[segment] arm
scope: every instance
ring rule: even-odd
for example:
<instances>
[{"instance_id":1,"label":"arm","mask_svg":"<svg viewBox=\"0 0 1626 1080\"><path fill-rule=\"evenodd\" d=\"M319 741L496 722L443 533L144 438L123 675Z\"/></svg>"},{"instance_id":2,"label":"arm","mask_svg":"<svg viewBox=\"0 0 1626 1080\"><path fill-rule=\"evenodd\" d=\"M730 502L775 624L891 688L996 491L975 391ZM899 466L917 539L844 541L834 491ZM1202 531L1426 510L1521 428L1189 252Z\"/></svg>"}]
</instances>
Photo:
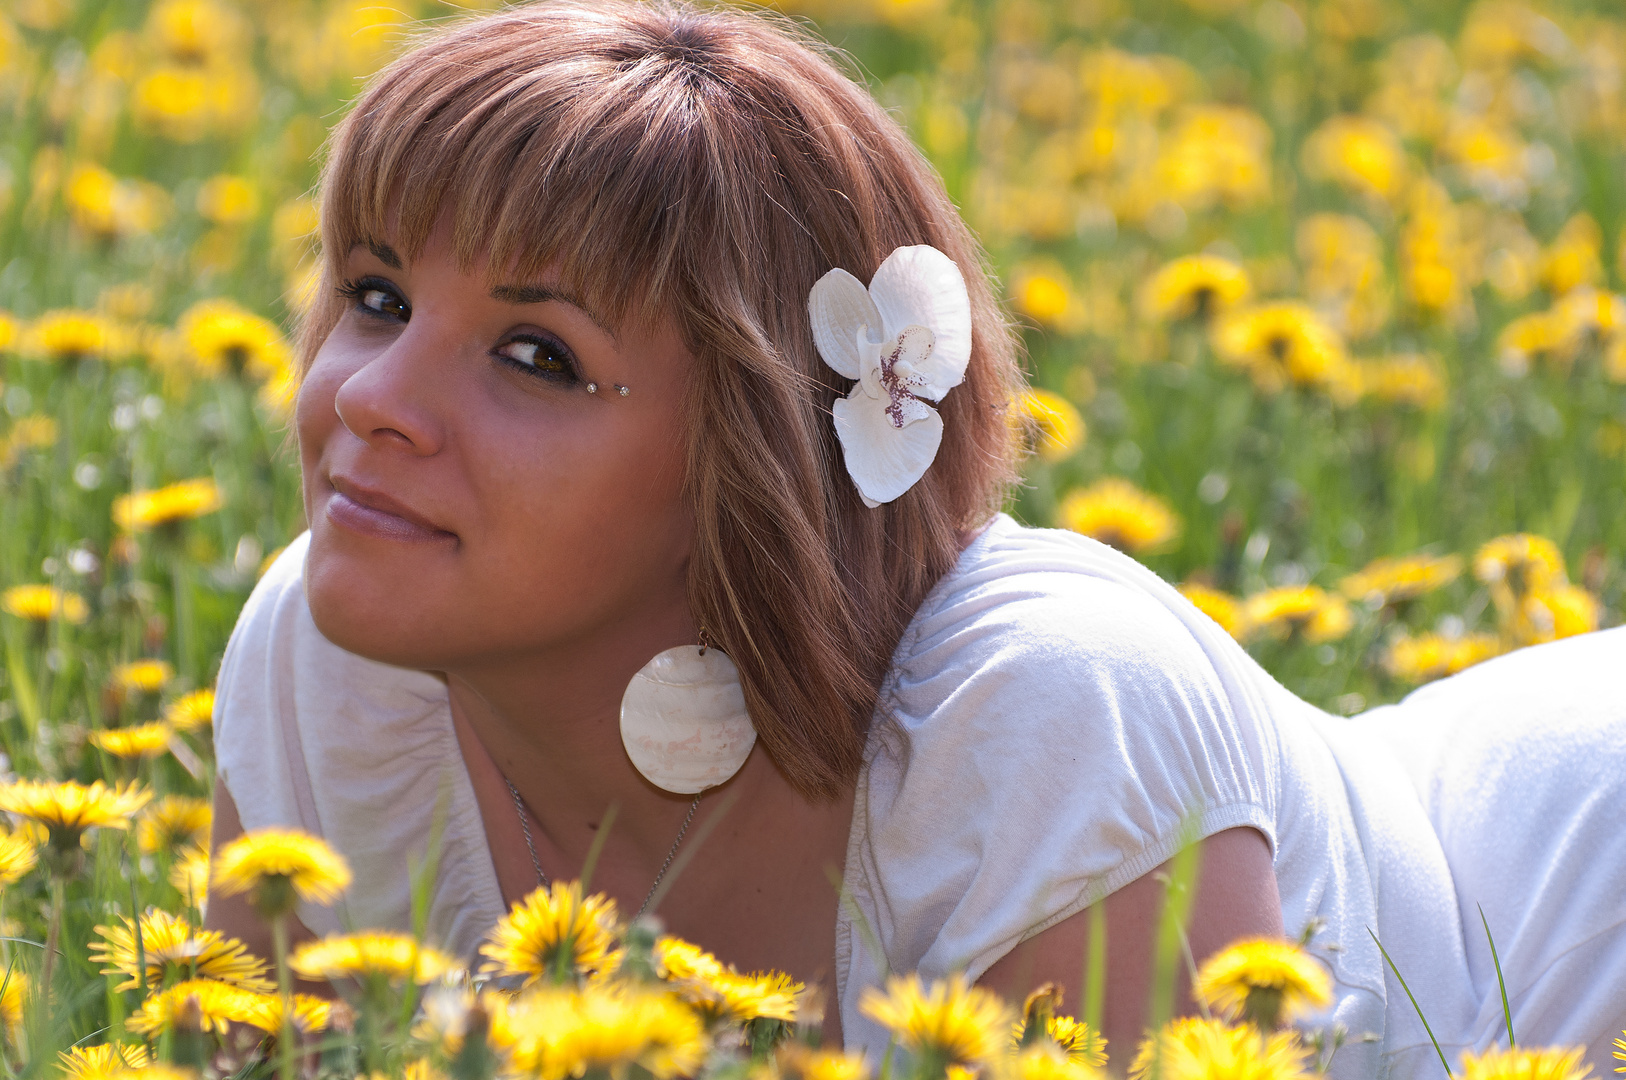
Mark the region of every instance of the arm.
<instances>
[{"instance_id":1,"label":"arm","mask_svg":"<svg viewBox=\"0 0 1626 1080\"><path fill-rule=\"evenodd\" d=\"M1187 932L1195 961L1199 964L1239 937L1282 935L1283 922L1269 845L1258 831L1245 827L1223 831L1202 842L1197 887ZM1155 941L1165 889L1157 874L1168 870L1167 864L1127 885L1103 900L1107 929L1106 992L1101 1022L1113 1063L1126 1067L1143 1035L1151 987ZM1065 1012L1083 1017L1082 987L1088 952L1089 911L1082 911L1020 944L986 971L980 983L1019 1005L1028 992L1047 981L1066 988ZM1179 1015L1193 1011L1188 972L1182 958L1176 976L1176 1010Z\"/></svg>"},{"instance_id":2,"label":"arm","mask_svg":"<svg viewBox=\"0 0 1626 1080\"><path fill-rule=\"evenodd\" d=\"M249 904L246 895L222 895L211 886L205 913L205 927L243 942L252 953L270 962L274 960L271 930ZM210 851L217 852L244 832L235 802L223 782L217 779L215 785ZM305 942L315 940L315 935L295 916L291 916L288 929L290 950ZM327 982L308 982L296 978L292 989L297 992L333 997L335 993Z\"/></svg>"}]
</instances>

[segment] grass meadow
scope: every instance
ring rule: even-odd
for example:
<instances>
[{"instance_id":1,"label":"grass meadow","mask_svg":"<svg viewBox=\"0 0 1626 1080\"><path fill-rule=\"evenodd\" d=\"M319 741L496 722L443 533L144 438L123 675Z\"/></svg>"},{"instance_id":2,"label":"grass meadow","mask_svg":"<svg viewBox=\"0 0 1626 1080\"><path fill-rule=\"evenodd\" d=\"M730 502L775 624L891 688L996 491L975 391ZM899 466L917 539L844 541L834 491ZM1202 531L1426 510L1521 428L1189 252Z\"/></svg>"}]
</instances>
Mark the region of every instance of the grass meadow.
<instances>
[{"instance_id":1,"label":"grass meadow","mask_svg":"<svg viewBox=\"0 0 1626 1080\"><path fill-rule=\"evenodd\" d=\"M1330 710L1351 715L1498 653L1620 622L1626 597L1626 18L1613 3L1401 2L1397 0L799 0L780 7L834 45L923 147L984 243L1025 341L1033 389L1021 402L1034 452L1010 511L1028 523L1077 529L1124 549L1182 588L1293 690ZM207 876L205 799L213 785L207 695L237 613L267 560L303 529L298 476L285 429L296 380L288 332L315 285L314 185L323 137L362 82L421 26L462 14L453 3L370 0L5 0L0 22L0 737L9 773L25 779L140 784L152 803L100 806L110 828L84 829L23 808L0 845L6 972L0 985L1 1071L42 1075L68 1043L148 1046L159 1059L217 1071L294 1070L288 1054L258 1063L187 1014L130 1026L156 985L123 989L84 948L109 921L151 905L193 918ZM487 1076L495 1066L421 1034L417 1056L395 1050L353 1042L332 1068ZM62 941L53 1007L26 1007L45 939ZM782 1058L784 1074L844 1080L857 1065ZM908 1059L923 1078L952 1064L941 1047ZM962 997L954 1005L981 1024L1015 1020ZM1045 1002L1029 1003L1028 1031L1049 1030ZM772 1010L739 1021L761 1043ZM287 1044L287 1022L260 1026Z\"/></svg>"}]
</instances>

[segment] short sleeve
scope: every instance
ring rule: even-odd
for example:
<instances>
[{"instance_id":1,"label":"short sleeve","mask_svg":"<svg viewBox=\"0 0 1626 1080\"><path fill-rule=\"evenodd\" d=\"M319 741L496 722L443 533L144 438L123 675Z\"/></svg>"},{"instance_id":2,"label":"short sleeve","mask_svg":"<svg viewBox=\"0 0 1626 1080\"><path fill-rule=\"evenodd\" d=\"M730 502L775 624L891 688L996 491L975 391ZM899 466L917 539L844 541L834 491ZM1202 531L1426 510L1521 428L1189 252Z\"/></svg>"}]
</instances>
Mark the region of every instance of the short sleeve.
<instances>
[{"instance_id":1,"label":"short sleeve","mask_svg":"<svg viewBox=\"0 0 1626 1080\"><path fill-rule=\"evenodd\" d=\"M853 853L861 865L853 889L865 889L888 966L934 977L961 969L976 978L1019 942L1066 918L1167 861L1182 844L1237 826L1254 826L1276 847L1277 781L1273 733L1233 701L1203 645L1171 607L1130 580L1069 569L1045 569L1041 559L1035 567L971 577L915 622L886 691L861 800L865 840Z\"/></svg>"}]
</instances>

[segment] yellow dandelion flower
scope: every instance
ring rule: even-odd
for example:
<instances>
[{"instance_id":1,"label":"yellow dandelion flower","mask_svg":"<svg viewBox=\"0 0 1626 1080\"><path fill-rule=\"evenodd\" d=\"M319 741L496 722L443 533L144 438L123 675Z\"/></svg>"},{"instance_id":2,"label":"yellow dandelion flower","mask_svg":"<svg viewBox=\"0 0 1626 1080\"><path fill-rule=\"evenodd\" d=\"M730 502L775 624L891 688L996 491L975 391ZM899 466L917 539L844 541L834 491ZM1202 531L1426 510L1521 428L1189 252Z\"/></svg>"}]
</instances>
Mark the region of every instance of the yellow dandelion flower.
<instances>
[{"instance_id":1,"label":"yellow dandelion flower","mask_svg":"<svg viewBox=\"0 0 1626 1080\"><path fill-rule=\"evenodd\" d=\"M1512 375L1521 375L1528 371L1532 360L1539 357L1555 355L1567 345L1570 337L1568 329L1553 312L1533 312L1510 321L1498 335L1496 347L1499 363L1504 371Z\"/></svg>"},{"instance_id":2,"label":"yellow dandelion flower","mask_svg":"<svg viewBox=\"0 0 1626 1080\"><path fill-rule=\"evenodd\" d=\"M123 692L154 694L160 692L174 676L174 669L169 663L161 660L146 659L119 664L114 670L112 680Z\"/></svg>"},{"instance_id":3,"label":"yellow dandelion flower","mask_svg":"<svg viewBox=\"0 0 1626 1080\"><path fill-rule=\"evenodd\" d=\"M194 691L184 695L171 703L164 712L164 719L178 731L189 732L211 725L215 698L215 692L212 688Z\"/></svg>"},{"instance_id":4,"label":"yellow dandelion flower","mask_svg":"<svg viewBox=\"0 0 1626 1080\"><path fill-rule=\"evenodd\" d=\"M0 888L13 884L33 870L39 861L36 846L32 839L24 833L5 831L0 833Z\"/></svg>"},{"instance_id":5,"label":"yellow dandelion flower","mask_svg":"<svg viewBox=\"0 0 1626 1080\"><path fill-rule=\"evenodd\" d=\"M174 1030L179 1022L194 1022L204 1032L224 1032L231 1023L250 1023L264 1011L267 995L228 983L207 979L190 979L148 995L140 1009L124 1022L127 1030L150 1037Z\"/></svg>"},{"instance_id":6,"label":"yellow dandelion flower","mask_svg":"<svg viewBox=\"0 0 1626 1080\"><path fill-rule=\"evenodd\" d=\"M1224 1080L1244 1077L1248 1080L1311 1080L1309 1053L1292 1030L1265 1034L1249 1024L1233 1027L1216 1020L1181 1018L1166 1024L1163 1029L1143 1041L1128 1072L1129 1080Z\"/></svg>"},{"instance_id":7,"label":"yellow dandelion flower","mask_svg":"<svg viewBox=\"0 0 1626 1080\"><path fill-rule=\"evenodd\" d=\"M1585 589L1567 583L1524 597L1519 617L1511 628L1514 637L1524 643L1539 643L1590 632L1597 629L1601 622L1602 604Z\"/></svg>"},{"instance_id":8,"label":"yellow dandelion flower","mask_svg":"<svg viewBox=\"0 0 1626 1080\"><path fill-rule=\"evenodd\" d=\"M1622 1066L1618 1067L1614 1070L1618 1073L1626 1073L1626 1031L1622 1032L1623 1037L1615 1039L1613 1044L1615 1049L1612 1053L1612 1056L1623 1063Z\"/></svg>"},{"instance_id":9,"label":"yellow dandelion flower","mask_svg":"<svg viewBox=\"0 0 1626 1080\"><path fill-rule=\"evenodd\" d=\"M1583 1060L1585 1047L1561 1047L1531 1048L1522 1046L1515 1048L1491 1048L1480 1054L1465 1051L1461 1063L1460 1080L1587 1080L1591 1075L1590 1067Z\"/></svg>"},{"instance_id":10,"label":"yellow dandelion flower","mask_svg":"<svg viewBox=\"0 0 1626 1080\"><path fill-rule=\"evenodd\" d=\"M621 959L618 944L620 930L614 901L599 894L583 897L579 882L557 882L535 890L519 902L494 926L480 952L489 961L484 968L505 976L523 976L528 983L551 978L569 979L614 971Z\"/></svg>"},{"instance_id":11,"label":"yellow dandelion flower","mask_svg":"<svg viewBox=\"0 0 1626 1080\"><path fill-rule=\"evenodd\" d=\"M1426 553L1375 560L1361 570L1344 578L1339 584L1340 591L1351 600L1376 599L1382 606L1409 600L1445 586L1460 576L1463 568L1463 559L1457 555L1435 556Z\"/></svg>"},{"instance_id":12,"label":"yellow dandelion flower","mask_svg":"<svg viewBox=\"0 0 1626 1080\"><path fill-rule=\"evenodd\" d=\"M1083 1021L1067 1016L1055 1016L1047 1023L1047 1033L1050 1039L1065 1052L1070 1059L1099 1068L1104 1068L1108 1060L1106 1038Z\"/></svg>"},{"instance_id":13,"label":"yellow dandelion flower","mask_svg":"<svg viewBox=\"0 0 1626 1080\"><path fill-rule=\"evenodd\" d=\"M91 732L86 739L90 744L116 757L123 758L139 758L154 757L167 751L172 732L170 726L161 720L123 728L108 728Z\"/></svg>"},{"instance_id":14,"label":"yellow dandelion flower","mask_svg":"<svg viewBox=\"0 0 1626 1080\"><path fill-rule=\"evenodd\" d=\"M87 232L103 236L112 236L118 233L118 218L116 212L119 180L104 167L92 164L78 164L73 169L63 193L64 202L75 225Z\"/></svg>"},{"instance_id":15,"label":"yellow dandelion flower","mask_svg":"<svg viewBox=\"0 0 1626 1080\"><path fill-rule=\"evenodd\" d=\"M197 1080L196 1073L191 1069L177 1067L162 1063L151 1063L146 1065L134 1068L120 1075L122 1080Z\"/></svg>"},{"instance_id":16,"label":"yellow dandelion flower","mask_svg":"<svg viewBox=\"0 0 1626 1080\"><path fill-rule=\"evenodd\" d=\"M1045 327L1061 327L1069 321L1068 317L1076 303L1071 284L1061 267L1040 263L1020 266L1013 276L1015 299L1020 310Z\"/></svg>"},{"instance_id":17,"label":"yellow dandelion flower","mask_svg":"<svg viewBox=\"0 0 1626 1080\"><path fill-rule=\"evenodd\" d=\"M1303 154L1304 167L1310 175L1331 181L1349 190L1391 200L1402 193L1409 169L1405 153L1395 132L1381 121L1358 115L1338 115L1327 120L1306 139Z\"/></svg>"},{"instance_id":18,"label":"yellow dandelion flower","mask_svg":"<svg viewBox=\"0 0 1626 1080\"><path fill-rule=\"evenodd\" d=\"M1337 397L1348 396L1354 374L1341 337L1316 311L1298 301L1282 301L1265 304L1228 314L1217 323L1212 339L1216 354L1222 361L1247 371L1260 389L1272 394L1291 384L1321 389Z\"/></svg>"},{"instance_id":19,"label":"yellow dandelion flower","mask_svg":"<svg viewBox=\"0 0 1626 1080\"><path fill-rule=\"evenodd\" d=\"M1057 1013L1063 1002L1062 988L1053 983L1046 983L1029 995L1024 1004L1022 1016L1012 1028L1012 1049L1041 1044L1061 1051L1068 1059L1096 1068L1104 1067L1107 1061L1106 1039L1084 1022Z\"/></svg>"},{"instance_id":20,"label":"yellow dandelion flower","mask_svg":"<svg viewBox=\"0 0 1626 1080\"><path fill-rule=\"evenodd\" d=\"M0 1026L9 1038L19 1031L23 1018L23 1006L28 994L30 981L26 972L13 967L8 974L0 975L0 980L4 980L4 988L0 995Z\"/></svg>"},{"instance_id":21,"label":"yellow dandelion flower","mask_svg":"<svg viewBox=\"0 0 1626 1080\"><path fill-rule=\"evenodd\" d=\"M46 312L31 324L27 335L31 353L51 360L70 361L99 357L105 354L110 342L110 327L106 320L93 312L65 309Z\"/></svg>"},{"instance_id":22,"label":"yellow dandelion flower","mask_svg":"<svg viewBox=\"0 0 1626 1080\"><path fill-rule=\"evenodd\" d=\"M867 1060L861 1051L814 1050L795 1040L787 1040L777 1048L774 1061L778 1075L786 1080L869 1080L870 1072Z\"/></svg>"},{"instance_id":23,"label":"yellow dandelion flower","mask_svg":"<svg viewBox=\"0 0 1626 1080\"><path fill-rule=\"evenodd\" d=\"M22 779L0 787L0 809L34 820L45 826L54 845L58 843L59 835L72 833L72 846L77 846L79 834L91 827L128 828L131 817L150 801L151 794L136 784L108 787L98 780L87 786L72 782L55 783Z\"/></svg>"},{"instance_id":24,"label":"yellow dandelion flower","mask_svg":"<svg viewBox=\"0 0 1626 1080\"><path fill-rule=\"evenodd\" d=\"M304 978L330 980L348 978L426 983L443 975L457 966L451 958L436 948L419 942L410 935L383 931L367 931L358 933L331 935L321 940L302 944L289 958L289 966Z\"/></svg>"},{"instance_id":25,"label":"yellow dandelion flower","mask_svg":"<svg viewBox=\"0 0 1626 1080\"><path fill-rule=\"evenodd\" d=\"M1004 1050L1014 1018L1007 1006L994 994L974 986L960 974L924 986L917 975L889 977L884 992L874 987L865 990L859 1006L862 1013L890 1031L895 1040L907 1050L945 1064L974 1065L992 1062Z\"/></svg>"},{"instance_id":26,"label":"yellow dandelion flower","mask_svg":"<svg viewBox=\"0 0 1626 1080\"><path fill-rule=\"evenodd\" d=\"M136 322L142 320L151 312L154 302L153 289L148 285L138 282L129 282L104 288L98 296L97 307L116 320L124 322Z\"/></svg>"},{"instance_id":27,"label":"yellow dandelion flower","mask_svg":"<svg viewBox=\"0 0 1626 1080\"><path fill-rule=\"evenodd\" d=\"M1622 337L1622 331L1626 329L1626 298L1603 290L1581 286L1560 297L1548 314L1555 321L1559 344L1545 354L1565 368L1582 350L1611 344Z\"/></svg>"},{"instance_id":28,"label":"yellow dandelion flower","mask_svg":"<svg viewBox=\"0 0 1626 1080\"><path fill-rule=\"evenodd\" d=\"M491 1014L490 1039L503 1050L512 1068L543 1080L559 1080L593 1071L606 1072L613 1077L625 1076L630 1066L637 1066L661 1080L694 1074L704 1058L707 1043L699 1015L668 994L641 986L605 983L576 989L540 985L513 997L489 994L482 998Z\"/></svg>"},{"instance_id":29,"label":"yellow dandelion flower","mask_svg":"<svg viewBox=\"0 0 1626 1080\"><path fill-rule=\"evenodd\" d=\"M210 0L162 0L149 11L146 31L148 40L172 60L182 63L203 65L218 60L232 58L244 45L245 28L239 15L229 8Z\"/></svg>"},{"instance_id":30,"label":"yellow dandelion flower","mask_svg":"<svg viewBox=\"0 0 1626 1080\"><path fill-rule=\"evenodd\" d=\"M1104 1053L1099 1064L1069 1055L1056 1045L1040 1043L1024 1047L1012 1057L999 1062L992 1071L992 1075L1003 1080L1105 1080L1106 1074L1102 1069L1105 1059Z\"/></svg>"},{"instance_id":31,"label":"yellow dandelion flower","mask_svg":"<svg viewBox=\"0 0 1626 1080\"><path fill-rule=\"evenodd\" d=\"M21 329L15 317L8 312L0 311L0 351L7 351L14 347L20 335Z\"/></svg>"},{"instance_id":32,"label":"yellow dandelion flower","mask_svg":"<svg viewBox=\"0 0 1626 1080\"><path fill-rule=\"evenodd\" d=\"M1209 254L1196 254L1175 259L1148 276L1140 291L1139 308L1146 318L1159 322L1188 318L1206 320L1245 301L1251 294L1252 286L1246 270L1232 260Z\"/></svg>"},{"instance_id":33,"label":"yellow dandelion flower","mask_svg":"<svg viewBox=\"0 0 1626 1080\"><path fill-rule=\"evenodd\" d=\"M158 489L139 491L115 498L112 509L113 520L119 527L128 531L137 531L199 517L212 513L224 505L224 499L213 479L205 477L180 482Z\"/></svg>"},{"instance_id":34,"label":"yellow dandelion flower","mask_svg":"<svg viewBox=\"0 0 1626 1080\"><path fill-rule=\"evenodd\" d=\"M1037 452L1043 460L1054 463L1065 460L1083 444L1087 428L1082 417L1069 400L1054 392L1038 388L1029 388L1020 395L1015 415L1033 424L1037 432Z\"/></svg>"},{"instance_id":35,"label":"yellow dandelion flower","mask_svg":"<svg viewBox=\"0 0 1626 1080\"><path fill-rule=\"evenodd\" d=\"M1571 218L1543 254L1537 269L1538 277L1544 287L1553 295L1562 295L1584 285L1592 285L1603 278L1603 269L1601 257L1603 242L1602 231L1592 216L1583 212Z\"/></svg>"},{"instance_id":36,"label":"yellow dandelion flower","mask_svg":"<svg viewBox=\"0 0 1626 1080\"><path fill-rule=\"evenodd\" d=\"M276 325L226 299L198 301L184 312L176 326L189 357L200 372L209 375L227 372L237 375L250 375L259 380L271 379L293 364L291 351Z\"/></svg>"},{"instance_id":37,"label":"yellow dandelion flower","mask_svg":"<svg viewBox=\"0 0 1626 1080\"><path fill-rule=\"evenodd\" d=\"M42 449L56 444L59 436L59 425L53 417L42 415L31 415L16 419L6 440L12 453L30 449Z\"/></svg>"},{"instance_id":38,"label":"yellow dandelion flower","mask_svg":"<svg viewBox=\"0 0 1626 1080\"><path fill-rule=\"evenodd\" d=\"M1386 278L1383 243L1373 228L1362 219L1348 214L1320 213L1303 218L1296 230L1296 248L1304 269L1304 295L1337 331L1357 340L1375 333L1387 322L1392 306L1392 291Z\"/></svg>"},{"instance_id":39,"label":"yellow dandelion flower","mask_svg":"<svg viewBox=\"0 0 1626 1080\"><path fill-rule=\"evenodd\" d=\"M83 598L76 594L64 591L48 585L23 585L8 588L0 596L0 606L8 613L27 620L38 622L60 619L73 624L83 624L89 616L88 608Z\"/></svg>"},{"instance_id":40,"label":"yellow dandelion flower","mask_svg":"<svg viewBox=\"0 0 1626 1080\"><path fill-rule=\"evenodd\" d=\"M1277 587L1248 597L1243 601L1243 619L1250 632L1261 630L1279 639L1296 632L1312 643L1327 642L1343 637L1353 626L1354 619L1348 605L1341 597L1329 594L1315 585Z\"/></svg>"},{"instance_id":41,"label":"yellow dandelion flower","mask_svg":"<svg viewBox=\"0 0 1626 1080\"><path fill-rule=\"evenodd\" d=\"M1209 1007L1235 1020L1246 1021L1268 1031L1327 1007L1332 1001L1330 976L1320 962L1296 943L1271 938L1256 938L1237 942L1205 961L1198 972L1196 995Z\"/></svg>"},{"instance_id":42,"label":"yellow dandelion flower","mask_svg":"<svg viewBox=\"0 0 1626 1080\"><path fill-rule=\"evenodd\" d=\"M266 962L250 954L244 944L215 931L196 928L183 918L160 909L152 909L140 916L140 952L144 956L146 985L154 988L190 979L209 979L264 993L274 990L274 985L266 976L268 969ZM124 974L129 978L115 990L134 989L141 985L135 921L122 916L119 925L94 927L101 940L91 942L88 947L92 961L103 965L103 974Z\"/></svg>"},{"instance_id":43,"label":"yellow dandelion flower","mask_svg":"<svg viewBox=\"0 0 1626 1080\"><path fill-rule=\"evenodd\" d=\"M72 782L55 783L29 780L18 780L0 787L0 809L31 819L44 829L46 842L39 853L53 878L72 878L83 869L85 856L82 841L86 830L97 827L127 829L131 818L150 798L150 793L135 784L108 787L98 780L87 786Z\"/></svg>"},{"instance_id":44,"label":"yellow dandelion flower","mask_svg":"<svg viewBox=\"0 0 1626 1080\"><path fill-rule=\"evenodd\" d=\"M1396 679L1412 683L1421 683L1456 673L1501 653L1504 647L1494 634L1470 634L1459 637L1448 637L1434 633L1397 638L1386 651L1383 662L1385 669Z\"/></svg>"},{"instance_id":45,"label":"yellow dandelion flower","mask_svg":"<svg viewBox=\"0 0 1626 1080\"><path fill-rule=\"evenodd\" d=\"M1212 619L1232 637L1241 638L1245 630L1241 603L1232 595L1197 582L1187 582L1179 586L1179 591L1197 608Z\"/></svg>"},{"instance_id":46,"label":"yellow dandelion flower","mask_svg":"<svg viewBox=\"0 0 1626 1080\"><path fill-rule=\"evenodd\" d=\"M672 937L662 937L656 942L655 956L659 973L678 996L701 1012L710 1021L742 1023L758 1019L774 1019L789 1023L795 1022L804 985L779 972L742 975L691 943Z\"/></svg>"},{"instance_id":47,"label":"yellow dandelion flower","mask_svg":"<svg viewBox=\"0 0 1626 1080\"><path fill-rule=\"evenodd\" d=\"M208 898L208 884L211 873L211 864L208 852L200 848L183 849L181 857L170 867L169 881L193 907L202 908Z\"/></svg>"},{"instance_id":48,"label":"yellow dandelion flower","mask_svg":"<svg viewBox=\"0 0 1626 1080\"><path fill-rule=\"evenodd\" d=\"M1149 553L1167 546L1178 537L1181 527L1178 517L1163 499L1143 491L1123 478L1107 477L1085 489L1073 492L1064 498L1057 512L1058 523L1064 527L1091 537L1131 554Z\"/></svg>"},{"instance_id":49,"label":"yellow dandelion flower","mask_svg":"<svg viewBox=\"0 0 1626 1080\"><path fill-rule=\"evenodd\" d=\"M1442 408L1448 398L1448 386L1445 375L1438 362L1428 357L1414 354L1399 354L1360 362L1359 381L1365 396L1385 403L1407 405L1430 411Z\"/></svg>"},{"instance_id":50,"label":"yellow dandelion flower","mask_svg":"<svg viewBox=\"0 0 1626 1080\"><path fill-rule=\"evenodd\" d=\"M199 215L216 224L230 226L242 224L253 219L259 208L259 195L247 178L229 174L219 174L208 179L199 188L196 203Z\"/></svg>"},{"instance_id":51,"label":"yellow dandelion flower","mask_svg":"<svg viewBox=\"0 0 1626 1080\"><path fill-rule=\"evenodd\" d=\"M1202 209L1219 202L1235 207L1256 203L1271 194L1269 158L1272 135L1269 125L1255 113L1235 106L1193 105L1182 109L1153 166L1153 188L1181 206Z\"/></svg>"},{"instance_id":52,"label":"yellow dandelion flower","mask_svg":"<svg viewBox=\"0 0 1626 1080\"><path fill-rule=\"evenodd\" d=\"M151 1063L146 1048L140 1044L120 1045L105 1044L91 1047L73 1047L58 1054L59 1065L64 1080L118 1080L128 1075L132 1070L146 1067Z\"/></svg>"},{"instance_id":53,"label":"yellow dandelion flower","mask_svg":"<svg viewBox=\"0 0 1626 1080\"><path fill-rule=\"evenodd\" d=\"M1565 565L1556 545L1551 540L1532 534L1511 534L1490 540L1480 547L1472 561L1474 576L1494 590L1504 590L1513 596L1522 596L1534 592L1544 592L1565 581Z\"/></svg>"},{"instance_id":54,"label":"yellow dandelion flower","mask_svg":"<svg viewBox=\"0 0 1626 1080\"><path fill-rule=\"evenodd\" d=\"M293 994L292 999L293 1010L289 1021L297 1031L308 1033L324 1031L330 1026L335 1006L334 1000L306 994ZM255 1001L255 1007L243 1014L242 1021L271 1035L279 1035L282 1029L283 1011L282 1000L279 995L269 994Z\"/></svg>"},{"instance_id":55,"label":"yellow dandelion flower","mask_svg":"<svg viewBox=\"0 0 1626 1080\"><path fill-rule=\"evenodd\" d=\"M295 899L318 904L330 904L348 887L352 873L343 858L321 839L299 831L272 828L247 832L226 845L214 858L213 883L223 895L248 894L253 905L266 917L278 916L292 909Z\"/></svg>"},{"instance_id":56,"label":"yellow dandelion flower","mask_svg":"<svg viewBox=\"0 0 1626 1080\"><path fill-rule=\"evenodd\" d=\"M212 808L207 800L177 795L167 795L150 805L138 819L136 836L139 850L144 853L177 852L183 849L207 847L212 823Z\"/></svg>"}]
</instances>

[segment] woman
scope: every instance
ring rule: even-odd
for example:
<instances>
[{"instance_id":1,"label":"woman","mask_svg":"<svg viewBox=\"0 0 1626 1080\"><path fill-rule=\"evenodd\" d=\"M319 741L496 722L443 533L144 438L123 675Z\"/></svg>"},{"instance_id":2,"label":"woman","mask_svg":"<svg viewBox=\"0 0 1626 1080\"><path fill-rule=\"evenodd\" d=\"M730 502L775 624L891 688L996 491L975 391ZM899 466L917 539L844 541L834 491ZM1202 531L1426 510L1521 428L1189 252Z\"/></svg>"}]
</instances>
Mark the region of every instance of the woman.
<instances>
[{"instance_id":1,"label":"woman","mask_svg":"<svg viewBox=\"0 0 1626 1080\"><path fill-rule=\"evenodd\" d=\"M996 513L1015 469L1006 405L1021 377L977 248L930 169L882 109L808 45L760 18L655 3L542 3L444 31L380 74L334 136L322 190L326 296L305 322L298 428L309 531L280 558L244 609L220 675L216 844L247 828L292 824L324 835L352 861L358 881L339 909L302 908L306 932L410 924L410 880L436 838L428 928L447 947L470 956L495 918L544 880L576 878L608 808L617 813L592 882L631 914L656 894L666 927L743 968L778 968L828 988L827 1031L878 1052L885 1039L855 1004L886 970L963 971L1012 996L1046 980L1078 986L1090 904L1104 903L1108 921L1106 1034L1122 1052L1140 1034L1160 882L1156 872L1186 840L1203 845L1190 939L1198 959L1236 937L1322 926L1338 994L1328 1019L1377 1037L1339 1052L1335 1074L1419 1073L1434 1055L1366 932L1370 926L1412 971L1451 1050L1495 1037L1478 1019L1489 984L1469 948L1448 856L1402 767L1378 740L1299 701L1266 676L1224 633L1136 563L1082 537L1024 529ZM264 936L244 906L218 899L210 923L252 940ZM700 716L686 744L659 726ZM1531 1001L1553 992L1531 972Z\"/></svg>"}]
</instances>

